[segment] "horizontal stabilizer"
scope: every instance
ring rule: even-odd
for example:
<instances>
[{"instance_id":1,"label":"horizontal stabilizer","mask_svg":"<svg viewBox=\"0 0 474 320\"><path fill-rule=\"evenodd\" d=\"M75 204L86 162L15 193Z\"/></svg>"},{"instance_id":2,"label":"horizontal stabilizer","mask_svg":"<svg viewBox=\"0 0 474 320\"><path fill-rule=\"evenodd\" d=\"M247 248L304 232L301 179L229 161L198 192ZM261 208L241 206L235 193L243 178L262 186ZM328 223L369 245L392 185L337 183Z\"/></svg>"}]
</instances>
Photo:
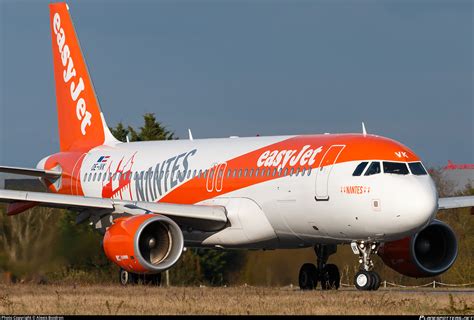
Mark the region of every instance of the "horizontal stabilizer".
<instances>
[{"instance_id":1,"label":"horizontal stabilizer","mask_svg":"<svg viewBox=\"0 0 474 320\"><path fill-rule=\"evenodd\" d=\"M439 198L438 202L438 206L440 210L445 209L461 208L466 207L474 207L474 196L463 196L459 197Z\"/></svg>"},{"instance_id":2,"label":"horizontal stabilizer","mask_svg":"<svg viewBox=\"0 0 474 320\"><path fill-rule=\"evenodd\" d=\"M4 166L0 166L0 173L6 173L22 175L39 177L46 178L51 178L49 179L57 178L61 176L61 172L50 170L39 169L27 168L14 167Z\"/></svg>"}]
</instances>

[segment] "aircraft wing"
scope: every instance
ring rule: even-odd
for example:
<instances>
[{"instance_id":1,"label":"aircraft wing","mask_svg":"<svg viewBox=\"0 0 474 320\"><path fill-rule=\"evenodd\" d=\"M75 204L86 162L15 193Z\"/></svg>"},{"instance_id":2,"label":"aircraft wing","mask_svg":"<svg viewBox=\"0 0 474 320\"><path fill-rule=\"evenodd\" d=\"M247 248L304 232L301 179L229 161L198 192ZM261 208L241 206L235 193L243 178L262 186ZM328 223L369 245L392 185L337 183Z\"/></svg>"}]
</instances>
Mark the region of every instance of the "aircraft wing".
<instances>
[{"instance_id":1,"label":"aircraft wing","mask_svg":"<svg viewBox=\"0 0 474 320\"><path fill-rule=\"evenodd\" d=\"M438 206L440 210L447 209L459 208L468 207L474 207L474 196L460 196L462 197L457 197L439 198L438 202Z\"/></svg>"},{"instance_id":2,"label":"aircraft wing","mask_svg":"<svg viewBox=\"0 0 474 320\"><path fill-rule=\"evenodd\" d=\"M17 214L36 205L47 207L60 208L67 209L79 212L83 215L83 221L92 215L102 216L108 214L125 214L134 215L152 213L161 214L170 218L180 225L204 231L214 231L223 228L227 222L227 213L225 207L221 206L193 205L162 203L135 201L128 201L113 199L88 197L37 192L32 192L8 190L1 189L0 192L0 202L6 203L10 203L7 214L12 215Z\"/></svg>"},{"instance_id":3,"label":"aircraft wing","mask_svg":"<svg viewBox=\"0 0 474 320\"><path fill-rule=\"evenodd\" d=\"M57 171L40 169L25 168L17 167L4 166L0 166L0 173L6 173L23 175L39 177L50 178L56 178L60 176L61 176L61 172Z\"/></svg>"}]
</instances>

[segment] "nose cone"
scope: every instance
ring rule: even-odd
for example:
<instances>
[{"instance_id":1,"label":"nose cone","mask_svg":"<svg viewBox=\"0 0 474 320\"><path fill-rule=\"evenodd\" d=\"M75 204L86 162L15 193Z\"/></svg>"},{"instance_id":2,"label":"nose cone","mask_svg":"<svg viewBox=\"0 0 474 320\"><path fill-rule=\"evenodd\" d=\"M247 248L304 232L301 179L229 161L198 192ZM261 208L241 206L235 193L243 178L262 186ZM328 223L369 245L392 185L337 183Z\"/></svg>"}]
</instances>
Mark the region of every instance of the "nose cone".
<instances>
[{"instance_id":1,"label":"nose cone","mask_svg":"<svg viewBox=\"0 0 474 320\"><path fill-rule=\"evenodd\" d=\"M438 197L434 182L429 176L410 176L405 178L400 187L402 188L397 192L396 201L393 206L393 210L392 214L395 216L395 220L400 231L409 234L416 232L422 229L434 219L438 209Z\"/></svg>"}]
</instances>

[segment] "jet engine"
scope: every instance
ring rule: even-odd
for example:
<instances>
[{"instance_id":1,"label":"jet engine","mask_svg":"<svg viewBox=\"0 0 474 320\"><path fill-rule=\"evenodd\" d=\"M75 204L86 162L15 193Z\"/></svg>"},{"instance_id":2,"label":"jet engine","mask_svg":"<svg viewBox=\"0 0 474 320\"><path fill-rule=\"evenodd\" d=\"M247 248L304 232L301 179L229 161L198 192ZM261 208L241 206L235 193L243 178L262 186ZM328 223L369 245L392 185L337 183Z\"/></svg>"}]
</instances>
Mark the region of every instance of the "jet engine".
<instances>
[{"instance_id":1,"label":"jet engine","mask_svg":"<svg viewBox=\"0 0 474 320\"><path fill-rule=\"evenodd\" d=\"M161 272L173 266L178 260L183 252L184 240L182 232L177 224L169 218L158 214L145 214L129 217L125 217L116 219L113 225L108 228L104 236L103 242L103 246L106 256L117 265L126 270L133 273L151 274Z\"/></svg>"},{"instance_id":2,"label":"jet engine","mask_svg":"<svg viewBox=\"0 0 474 320\"><path fill-rule=\"evenodd\" d=\"M399 240L385 243L379 247L378 254L382 259L384 263L396 271L404 275L417 278L422 277L430 277L438 275L448 270L453 264L457 256L457 239L452 229L446 224L438 220L434 220L431 224L413 236Z\"/></svg>"}]
</instances>

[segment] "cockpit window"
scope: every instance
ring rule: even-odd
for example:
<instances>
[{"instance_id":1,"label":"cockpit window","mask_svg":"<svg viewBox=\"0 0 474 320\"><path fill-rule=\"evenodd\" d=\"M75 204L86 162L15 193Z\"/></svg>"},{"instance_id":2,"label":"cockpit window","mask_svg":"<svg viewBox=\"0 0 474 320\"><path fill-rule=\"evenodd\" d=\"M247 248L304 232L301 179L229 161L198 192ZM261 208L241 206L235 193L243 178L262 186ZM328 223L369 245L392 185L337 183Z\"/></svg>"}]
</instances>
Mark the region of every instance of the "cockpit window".
<instances>
[{"instance_id":1,"label":"cockpit window","mask_svg":"<svg viewBox=\"0 0 474 320\"><path fill-rule=\"evenodd\" d=\"M408 164L411 172L414 175L427 175L427 173L422 164L420 163L422 162L414 162Z\"/></svg>"},{"instance_id":2,"label":"cockpit window","mask_svg":"<svg viewBox=\"0 0 474 320\"><path fill-rule=\"evenodd\" d=\"M377 174L379 174L381 171L380 163L378 162L372 162L366 172L365 175L366 176Z\"/></svg>"},{"instance_id":3,"label":"cockpit window","mask_svg":"<svg viewBox=\"0 0 474 320\"><path fill-rule=\"evenodd\" d=\"M360 176L366 167L368 163L369 162L363 162L359 164L354 171L352 175L355 176Z\"/></svg>"},{"instance_id":4,"label":"cockpit window","mask_svg":"<svg viewBox=\"0 0 474 320\"><path fill-rule=\"evenodd\" d=\"M409 174L409 172L406 163L394 162L385 162L384 160L383 165L384 173L394 174L405 175Z\"/></svg>"}]
</instances>

